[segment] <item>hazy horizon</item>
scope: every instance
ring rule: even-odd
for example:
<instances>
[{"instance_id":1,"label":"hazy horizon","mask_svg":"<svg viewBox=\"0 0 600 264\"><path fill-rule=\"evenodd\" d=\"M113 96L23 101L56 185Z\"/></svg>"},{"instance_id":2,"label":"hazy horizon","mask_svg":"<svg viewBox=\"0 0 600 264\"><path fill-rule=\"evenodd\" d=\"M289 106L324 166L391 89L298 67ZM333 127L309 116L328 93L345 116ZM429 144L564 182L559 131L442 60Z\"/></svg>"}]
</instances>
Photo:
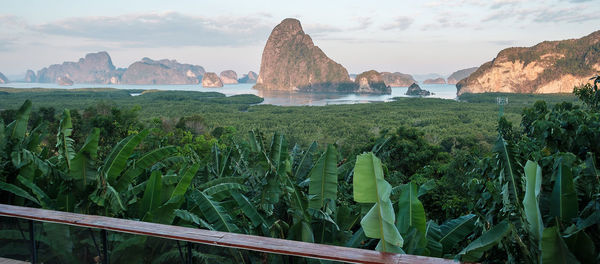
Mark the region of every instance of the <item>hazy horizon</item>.
<instances>
[{"instance_id":1,"label":"hazy horizon","mask_svg":"<svg viewBox=\"0 0 600 264\"><path fill-rule=\"evenodd\" d=\"M218 73L227 69L235 70L240 76L251 70L258 73L263 48L273 27L286 17L293 17L300 20L305 31L328 56L345 67L350 74L370 70L400 72L418 75L436 73L446 76L457 70L477 66L494 58L501 49L516 46L531 46L545 40L558 40L583 37L599 29L598 25L600 6L591 1L572 0L536 1L504 0L489 1L455 0L428 1L420 3L400 1L378 1L377 5L356 1L305 1L301 3L283 3L275 1L214 1L201 3L193 1L129 1L122 3L117 1L83 2L62 0L49 2L43 1L13 2L1 1L3 8L0 15L0 71L8 76L23 75L28 68L37 71L52 64L59 64L65 61L76 61L88 53L108 51L116 67L125 68L144 57L155 59L175 59L179 62L200 65L209 71Z\"/></svg>"}]
</instances>

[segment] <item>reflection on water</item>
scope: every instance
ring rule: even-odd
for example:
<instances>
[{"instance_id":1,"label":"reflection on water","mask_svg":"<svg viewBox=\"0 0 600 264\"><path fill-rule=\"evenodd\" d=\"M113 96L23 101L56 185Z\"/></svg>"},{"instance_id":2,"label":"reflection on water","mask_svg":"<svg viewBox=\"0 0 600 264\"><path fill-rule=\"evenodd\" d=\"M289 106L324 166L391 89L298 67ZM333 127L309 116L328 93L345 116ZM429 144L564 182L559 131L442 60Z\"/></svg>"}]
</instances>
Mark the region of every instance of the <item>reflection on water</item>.
<instances>
[{"instance_id":1,"label":"reflection on water","mask_svg":"<svg viewBox=\"0 0 600 264\"><path fill-rule=\"evenodd\" d=\"M220 88L204 88L200 85L134 85L94 84L76 84L67 87L49 83L9 83L1 85L4 87L23 88L52 88L67 89L90 88L104 88L153 90L172 90L187 91L210 92L217 92L222 93L228 96L243 94L253 94L264 98L263 104L267 104L287 106L313 105L318 106L336 104L349 104L391 101L395 97L410 97L403 94L407 91L407 87L393 87L391 95L346 94L334 93L307 93L276 91L259 91L251 88L255 84L238 84L226 85ZM433 98L456 99L456 89L454 85L436 84L420 84L421 88L429 91L435 94L427 98Z\"/></svg>"}]
</instances>

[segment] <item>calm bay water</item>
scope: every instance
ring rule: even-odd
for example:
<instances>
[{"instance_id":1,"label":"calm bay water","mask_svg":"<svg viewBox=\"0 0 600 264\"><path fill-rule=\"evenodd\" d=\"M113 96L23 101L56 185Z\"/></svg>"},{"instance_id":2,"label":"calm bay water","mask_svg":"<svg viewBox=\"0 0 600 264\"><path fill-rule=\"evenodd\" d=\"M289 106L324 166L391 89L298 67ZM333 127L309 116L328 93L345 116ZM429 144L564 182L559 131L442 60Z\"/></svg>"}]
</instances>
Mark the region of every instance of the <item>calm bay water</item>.
<instances>
[{"instance_id":1,"label":"calm bay water","mask_svg":"<svg viewBox=\"0 0 600 264\"><path fill-rule=\"evenodd\" d=\"M200 85L141 85L87 84L75 84L72 86L62 86L50 83L10 83L1 85L4 87L21 88L38 88L67 89L90 88L142 89L143 90L172 90L187 91L210 92L217 92L222 93L228 96L243 94L253 94L264 98L263 104L269 104L287 106L312 105L348 104L391 101L395 97L410 97L403 94L407 91L407 87L392 87L392 95L373 95L351 94L327 93L308 93L260 91L251 88L255 84L240 84L226 85L221 88L204 88ZM428 84L420 84L421 88L434 93L430 98L456 99L456 87L452 85Z\"/></svg>"}]
</instances>

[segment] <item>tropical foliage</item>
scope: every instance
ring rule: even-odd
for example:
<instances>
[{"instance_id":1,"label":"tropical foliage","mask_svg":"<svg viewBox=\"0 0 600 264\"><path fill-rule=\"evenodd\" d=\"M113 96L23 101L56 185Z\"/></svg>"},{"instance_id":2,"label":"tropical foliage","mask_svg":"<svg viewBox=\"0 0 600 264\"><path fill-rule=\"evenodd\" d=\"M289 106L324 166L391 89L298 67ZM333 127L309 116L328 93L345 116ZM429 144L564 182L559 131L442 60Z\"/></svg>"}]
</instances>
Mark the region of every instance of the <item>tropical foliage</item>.
<instances>
[{"instance_id":1,"label":"tropical foliage","mask_svg":"<svg viewBox=\"0 0 600 264\"><path fill-rule=\"evenodd\" d=\"M287 138L283 133L223 125L213 128L206 115L190 115L179 118L139 119L140 108L124 109L105 104L84 109L64 110L58 116L52 108L34 109L29 99L17 109L2 111L0 126L0 202L55 210L116 217L167 224L409 254L456 259L465 261L547 263L594 263L600 261L600 185L597 167L600 138L600 115L594 105L595 92L577 93L584 105L565 102L550 108L542 100L522 110L521 118L500 118L496 128L497 141L489 147L473 136L454 136L432 141L430 132L396 123L393 129L381 129L376 135L347 148L352 136L334 144L307 143L294 134ZM95 231L50 224L38 224L39 251L45 263L69 263L92 262L100 256ZM181 243L147 237L110 233L110 261L129 263L168 263L180 261L185 254ZM193 245L193 260L202 263L304 263L312 260L199 245ZM29 254L25 242L25 222L0 220L0 256L26 259ZM403 101L387 104L373 104L375 111L402 106ZM262 106L251 111L289 111L286 107ZM492 95L466 96L470 100L482 100L481 108ZM224 102L219 96L195 99ZM476 116L460 116L479 124ZM176 92L168 98L185 101ZM331 122L316 115L318 122ZM447 107L464 107L444 102ZM293 115L302 110L290 108Z\"/></svg>"}]
</instances>

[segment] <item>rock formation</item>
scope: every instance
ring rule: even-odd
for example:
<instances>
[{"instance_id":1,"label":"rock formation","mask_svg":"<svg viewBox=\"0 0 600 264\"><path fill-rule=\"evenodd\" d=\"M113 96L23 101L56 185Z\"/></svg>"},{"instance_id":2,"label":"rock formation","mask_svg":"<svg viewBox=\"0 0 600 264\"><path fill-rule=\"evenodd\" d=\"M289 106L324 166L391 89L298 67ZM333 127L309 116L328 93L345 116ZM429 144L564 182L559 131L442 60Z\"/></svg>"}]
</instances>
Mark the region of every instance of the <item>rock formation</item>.
<instances>
[{"instance_id":1,"label":"rock formation","mask_svg":"<svg viewBox=\"0 0 600 264\"><path fill-rule=\"evenodd\" d=\"M371 71L364 72L360 74L355 78L355 82L358 86L356 93L381 94L390 94L391 90L390 86L386 85L383 78L381 74L373 70L369 70Z\"/></svg>"},{"instance_id":2,"label":"rock formation","mask_svg":"<svg viewBox=\"0 0 600 264\"><path fill-rule=\"evenodd\" d=\"M467 77L478 69L478 67L473 67L471 68L470 68L459 70L451 74L447 79L447 84L456 84L461 80Z\"/></svg>"},{"instance_id":3,"label":"rock formation","mask_svg":"<svg viewBox=\"0 0 600 264\"><path fill-rule=\"evenodd\" d=\"M237 81L240 83L256 83L257 77L258 79L258 74L252 71L249 71L248 74L246 74L241 78Z\"/></svg>"},{"instance_id":4,"label":"rock formation","mask_svg":"<svg viewBox=\"0 0 600 264\"><path fill-rule=\"evenodd\" d=\"M437 78L435 79L428 79L423 82L423 84L446 84L446 82L444 78Z\"/></svg>"},{"instance_id":5,"label":"rock formation","mask_svg":"<svg viewBox=\"0 0 600 264\"><path fill-rule=\"evenodd\" d=\"M147 58L143 58L142 60L134 63L128 67L121 77L121 83L126 84L198 84L205 72L201 66L186 64L181 64L174 60L166 60L166 59L157 61Z\"/></svg>"},{"instance_id":6,"label":"rock formation","mask_svg":"<svg viewBox=\"0 0 600 264\"><path fill-rule=\"evenodd\" d=\"M76 83L96 83L107 84L114 80L114 77L118 77L118 72L115 68L109 55L107 52L99 52L97 53L90 53L85 56L85 58L80 58L78 62L65 62L62 64L58 64L52 65L39 71L37 75L38 82L47 83L54 83L58 82L58 78L68 76L69 79Z\"/></svg>"},{"instance_id":7,"label":"rock formation","mask_svg":"<svg viewBox=\"0 0 600 264\"><path fill-rule=\"evenodd\" d=\"M407 92L404 94L411 96L428 96L432 94L429 91L421 89L416 83L414 83L409 86Z\"/></svg>"},{"instance_id":8,"label":"rock formation","mask_svg":"<svg viewBox=\"0 0 600 264\"><path fill-rule=\"evenodd\" d=\"M37 82L37 78L35 74L36 73L31 70L27 70L26 74L25 75L24 82L32 83Z\"/></svg>"},{"instance_id":9,"label":"rock formation","mask_svg":"<svg viewBox=\"0 0 600 264\"><path fill-rule=\"evenodd\" d=\"M8 83L9 81L1 72L0 75L0 84Z\"/></svg>"},{"instance_id":10,"label":"rock formation","mask_svg":"<svg viewBox=\"0 0 600 264\"><path fill-rule=\"evenodd\" d=\"M62 86L70 86L74 84L74 82L67 76L60 76L62 77L58 77L56 83L57 83Z\"/></svg>"},{"instance_id":11,"label":"rock formation","mask_svg":"<svg viewBox=\"0 0 600 264\"><path fill-rule=\"evenodd\" d=\"M548 41L542 42L532 47L524 48L509 48L501 51L495 59L482 65L473 73L469 77L458 82L456 86L458 95L465 93L499 92L520 93L572 93L574 86L589 82L589 78L600 70L600 30L582 38L559 41Z\"/></svg>"},{"instance_id":12,"label":"rock formation","mask_svg":"<svg viewBox=\"0 0 600 264\"><path fill-rule=\"evenodd\" d=\"M393 87L407 87L416 82L412 76L408 74L404 74L399 72L389 73L391 72L382 72L381 74L386 85Z\"/></svg>"},{"instance_id":13,"label":"rock formation","mask_svg":"<svg viewBox=\"0 0 600 264\"><path fill-rule=\"evenodd\" d=\"M227 71L222 71L220 74L220 78L223 84L236 84L238 83L238 79L237 74L235 71L231 70L225 70Z\"/></svg>"},{"instance_id":14,"label":"rock formation","mask_svg":"<svg viewBox=\"0 0 600 264\"><path fill-rule=\"evenodd\" d=\"M270 35L263 51L259 76L255 88L261 90L272 90L318 92L334 92L338 91L353 92L359 88L350 81L347 70L343 66L328 58L320 48L315 46L310 36L304 33L299 20L287 18L274 28Z\"/></svg>"},{"instance_id":15,"label":"rock formation","mask_svg":"<svg viewBox=\"0 0 600 264\"><path fill-rule=\"evenodd\" d=\"M202 80L202 86L205 87L209 88L214 87L223 87L223 83L217 74L212 72L208 72L204 74Z\"/></svg>"}]
</instances>

